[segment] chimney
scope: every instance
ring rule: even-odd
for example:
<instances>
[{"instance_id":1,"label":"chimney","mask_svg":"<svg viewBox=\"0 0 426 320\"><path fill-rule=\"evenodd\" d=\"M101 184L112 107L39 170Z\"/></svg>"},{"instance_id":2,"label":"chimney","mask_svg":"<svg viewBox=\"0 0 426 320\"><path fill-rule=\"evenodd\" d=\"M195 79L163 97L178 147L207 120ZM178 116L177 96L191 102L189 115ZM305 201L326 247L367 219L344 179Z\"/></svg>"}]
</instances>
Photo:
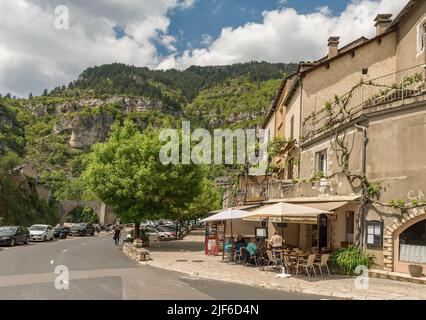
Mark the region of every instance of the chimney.
<instances>
[{"instance_id":1,"label":"chimney","mask_svg":"<svg viewBox=\"0 0 426 320\"><path fill-rule=\"evenodd\" d=\"M378 14L375 19L375 25L374 25L376 28L376 35L380 35L381 34L388 28L392 21L391 16L392 18L392 14Z\"/></svg>"},{"instance_id":2,"label":"chimney","mask_svg":"<svg viewBox=\"0 0 426 320\"><path fill-rule=\"evenodd\" d=\"M334 57L337 56L338 52L338 48L340 37L330 37L328 40L328 44L329 52L328 57L329 59Z\"/></svg>"},{"instance_id":3,"label":"chimney","mask_svg":"<svg viewBox=\"0 0 426 320\"><path fill-rule=\"evenodd\" d=\"M302 61L300 62L299 63L299 71L302 72L310 68L315 65L315 63L308 61L309 62Z\"/></svg>"}]
</instances>

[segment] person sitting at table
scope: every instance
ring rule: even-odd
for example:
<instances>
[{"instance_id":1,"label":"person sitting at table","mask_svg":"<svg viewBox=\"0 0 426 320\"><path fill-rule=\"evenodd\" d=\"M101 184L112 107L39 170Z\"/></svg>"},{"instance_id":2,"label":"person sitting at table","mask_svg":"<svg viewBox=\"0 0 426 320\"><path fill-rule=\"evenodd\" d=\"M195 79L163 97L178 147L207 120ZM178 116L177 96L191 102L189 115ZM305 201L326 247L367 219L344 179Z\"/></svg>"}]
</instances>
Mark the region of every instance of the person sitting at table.
<instances>
[{"instance_id":1,"label":"person sitting at table","mask_svg":"<svg viewBox=\"0 0 426 320\"><path fill-rule=\"evenodd\" d=\"M242 235L238 235L238 239L235 245L235 258L242 258L244 257L240 257L241 249L241 248L245 248L247 245Z\"/></svg>"},{"instance_id":2,"label":"person sitting at table","mask_svg":"<svg viewBox=\"0 0 426 320\"><path fill-rule=\"evenodd\" d=\"M282 238L279 234L278 231L275 231L274 235L271 237L270 242L272 246L272 250L281 250L282 248L283 239Z\"/></svg>"},{"instance_id":3,"label":"person sitting at table","mask_svg":"<svg viewBox=\"0 0 426 320\"><path fill-rule=\"evenodd\" d=\"M242 247L246 247L247 245L243 237L241 236L243 235L239 235L238 238L237 242L236 243L236 249L238 253Z\"/></svg>"},{"instance_id":4,"label":"person sitting at table","mask_svg":"<svg viewBox=\"0 0 426 320\"><path fill-rule=\"evenodd\" d=\"M246 262L248 263L250 259L250 257L255 255L257 248L255 241L255 239L251 239L251 240L247 245L246 250L247 248Z\"/></svg>"}]
</instances>

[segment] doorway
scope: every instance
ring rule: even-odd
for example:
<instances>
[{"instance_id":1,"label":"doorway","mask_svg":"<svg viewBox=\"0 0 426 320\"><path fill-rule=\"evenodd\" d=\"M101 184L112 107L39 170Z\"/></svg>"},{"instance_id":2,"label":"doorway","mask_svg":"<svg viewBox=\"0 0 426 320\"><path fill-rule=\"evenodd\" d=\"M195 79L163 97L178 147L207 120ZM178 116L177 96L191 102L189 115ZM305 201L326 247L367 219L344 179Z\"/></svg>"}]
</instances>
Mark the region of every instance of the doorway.
<instances>
[{"instance_id":1,"label":"doorway","mask_svg":"<svg viewBox=\"0 0 426 320\"><path fill-rule=\"evenodd\" d=\"M321 214L319 217L319 227L318 225L319 235L318 239L319 243L319 248L327 248L328 246L328 218L325 214Z\"/></svg>"}]
</instances>

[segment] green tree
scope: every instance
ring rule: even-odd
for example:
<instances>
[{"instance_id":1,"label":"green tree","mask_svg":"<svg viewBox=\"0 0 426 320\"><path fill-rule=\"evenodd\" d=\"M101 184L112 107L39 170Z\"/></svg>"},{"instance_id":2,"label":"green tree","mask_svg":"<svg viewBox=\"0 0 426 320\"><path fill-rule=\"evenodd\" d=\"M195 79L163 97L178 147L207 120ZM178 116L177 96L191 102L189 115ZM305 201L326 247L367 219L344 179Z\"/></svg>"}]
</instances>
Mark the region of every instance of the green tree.
<instances>
[{"instance_id":1,"label":"green tree","mask_svg":"<svg viewBox=\"0 0 426 320\"><path fill-rule=\"evenodd\" d=\"M205 217L213 210L220 209L221 206L222 194L221 190L209 179L205 178L202 182L202 190L200 194L190 203L188 210L188 219L196 219Z\"/></svg>"},{"instance_id":2,"label":"green tree","mask_svg":"<svg viewBox=\"0 0 426 320\"><path fill-rule=\"evenodd\" d=\"M83 183L80 179L72 178L68 177L64 170L52 171L54 172L45 173L42 177L42 181L48 187L52 190L53 198L57 200L82 200L86 193L86 189Z\"/></svg>"},{"instance_id":3,"label":"green tree","mask_svg":"<svg viewBox=\"0 0 426 320\"><path fill-rule=\"evenodd\" d=\"M135 239L140 237L140 224L142 220L152 217L169 217L172 210L180 210L187 207L196 196L200 193L203 174L201 167L194 165L169 164L164 166L159 160L160 149L163 145L159 138L159 132L151 128L145 129L142 134L133 123L127 120L122 127L114 125L106 142L94 145L93 151L88 157L83 177L89 188L105 203L112 206L115 212L122 221L131 221L135 223Z\"/></svg>"},{"instance_id":4,"label":"green tree","mask_svg":"<svg viewBox=\"0 0 426 320\"><path fill-rule=\"evenodd\" d=\"M6 173L8 172L15 167L23 163L23 161L19 156L17 153L11 151L9 152L8 152L4 155L0 157L0 173Z\"/></svg>"},{"instance_id":5,"label":"green tree","mask_svg":"<svg viewBox=\"0 0 426 320\"><path fill-rule=\"evenodd\" d=\"M93 209L89 207L85 207L79 206L78 207L72 210L68 215L66 221L72 223L78 223L83 222L90 223L94 224L99 222L98 216L97 215Z\"/></svg>"}]
</instances>

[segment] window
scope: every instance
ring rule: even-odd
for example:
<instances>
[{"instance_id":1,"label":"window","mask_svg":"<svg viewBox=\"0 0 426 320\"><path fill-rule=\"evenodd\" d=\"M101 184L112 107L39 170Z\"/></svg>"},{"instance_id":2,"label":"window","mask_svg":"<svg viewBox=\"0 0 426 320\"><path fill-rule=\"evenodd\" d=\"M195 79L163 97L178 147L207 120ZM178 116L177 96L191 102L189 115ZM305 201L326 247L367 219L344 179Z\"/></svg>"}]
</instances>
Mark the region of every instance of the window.
<instances>
[{"instance_id":1,"label":"window","mask_svg":"<svg viewBox=\"0 0 426 320\"><path fill-rule=\"evenodd\" d=\"M416 263L426 263L426 219L425 219L409 227L399 235L399 241L400 249L399 254L399 259L400 261Z\"/></svg>"},{"instance_id":2,"label":"window","mask_svg":"<svg viewBox=\"0 0 426 320\"><path fill-rule=\"evenodd\" d=\"M346 214L346 242L351 243L355 242L354 241L354 212L352 211L347 211Z\"/></svg>"},{"instance_id":3,"label":"window","mask_svg":"<svg viewBox=\"0 0 426 320\"><path fill-rule=\"evenodd\" d=\"M418 25L417 30L417 53L419 54L423 52L425 48L426 44L426 19L425 19Z\"/></svg>"},{"instance_id":4,"label":"window","mask_svg":"<svg viewBox=\"0 0 426 320\"><path fill-rule=\"evenodd\" d=\"M316 171L318 172L322 172L325 174L327 171L327 150L322 150L324 151L317 152L316 155Z\"/></svg>"},{"instance_id":5,"label":"window","mask_svg":"<svg viewBox=\"0 0 426 320\"><path fill-rule=\"evenodd\" d=\"M367 226L366 224L367 230L367 245L372 246L382 246L382 222L378 221L367 221Z\"/></svg>"}]
</instances>

